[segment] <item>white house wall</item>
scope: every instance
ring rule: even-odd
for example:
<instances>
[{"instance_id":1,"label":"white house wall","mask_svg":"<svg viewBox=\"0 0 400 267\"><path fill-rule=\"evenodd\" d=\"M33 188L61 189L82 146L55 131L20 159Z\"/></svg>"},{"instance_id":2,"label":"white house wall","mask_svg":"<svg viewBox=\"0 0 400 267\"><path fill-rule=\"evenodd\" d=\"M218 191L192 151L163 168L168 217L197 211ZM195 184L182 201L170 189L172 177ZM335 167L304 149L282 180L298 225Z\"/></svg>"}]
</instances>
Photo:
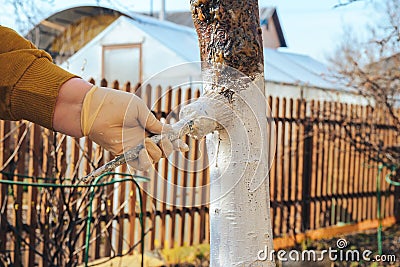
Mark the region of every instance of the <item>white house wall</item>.
<instances>
[{"instance_id":1,"label":"white house wall","mask_svg":"<svg viewBox=\"0 0 400 267\"><path fill-rule=\"evenodd\" d=\"M184 63L187 61L150 36L133 25L128 18L120 17L106 29L68 60L61 65L64 68L71 72L79 75L85 79L93 78L97 81L102 80L102 46L106 45L129 44L142 44L142 81L145 81L151 77L167 68ZM166 73L162 73L157 76L151 84L156 85L161 84L164 88L168 85L182 83L190 83L194 75L198 74L198 69L188 68L178 68L178 71L174 72L171 70ZM112 81L113 77L104 77ZM135 84L138 81L130 81ZM121 84L127 81L120 81Z\"/></svg>"},{"instance_id":2,"label":"white house wall","mask_svg":"<svg viewBox=\"0 0 400 267\"><path fill-rule=\"evenodd\" d=\"M348 92L346 92L330 89L323 89L304 86L285 84L281 84L273 82L266 81L266 95L276 97L284 97L288 99L292 98L295 99L303 99L307 101L316 100L323 102L324 101L336 101L349 104L368 105L368 101L363 97L359 95Z\"/></svg>"}]
</instances>

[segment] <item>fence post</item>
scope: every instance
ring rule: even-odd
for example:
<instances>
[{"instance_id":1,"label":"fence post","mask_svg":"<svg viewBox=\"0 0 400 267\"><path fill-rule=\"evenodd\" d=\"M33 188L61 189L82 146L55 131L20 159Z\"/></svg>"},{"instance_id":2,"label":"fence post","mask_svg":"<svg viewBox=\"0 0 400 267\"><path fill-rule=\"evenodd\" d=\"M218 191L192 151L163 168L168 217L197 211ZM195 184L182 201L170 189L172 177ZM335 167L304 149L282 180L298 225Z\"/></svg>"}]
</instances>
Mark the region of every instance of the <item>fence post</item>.
<instances>
[{"instance_id":1,"label":"fence post","mask_svg":"<svg viewBox=\"0 0 400 267\"><path fill-rule=\"evenodd\" d=\"M313 143L313 132L312 134L313 127L311 119L305 116L306 112L306 103L302 101L301 106L301 119L303 119L304 129L304 135L303 158L303 162L302 185L302 232L304 232L310 228L310 194L312 170L312 165Z\"/></svg>"},{"instance_id":2,"label":"fence post","mask_svg":"<svg viewBox=\"0 0 400 267\"><path fill-rule=\"evenodd\" d=\"M5 208L0 215L0 253L6 253L7 245L7 231L8 227L7 222L7 213L8 209L7 204L9 186L3 183L0 187L0 203L1 207L5 206ZM0 138L3 142L0 142L0 168L2 171L9 172L9 166L5 166L5 164L8 160L8 159L11 154L10 145L10 141L11 137L5 137L10 132L11 128L9 121L0 121ZM9 179L4 175L0 173L0 179L4 180Z\"/></svg>"},{"instance_id":3,"label":"fence post","mask_svg":"<svg viewBox=\"0 0 400 267\"><path fill-rule=\"evenodd\" d=\"M396 222L400 222L400 186L395 186L394 199L394 215L396 219ZM399 172L398 170L397 172Z\"/></svg>"},{"instance_id":4,"label":"fence post","mask_svg":"<svg viewBox=\"0 0 400 267\"><path fill-rule=\"evenodd\" d=\"M25 162L26 140L27 140L26 135L29 130L26 125L24 121L20 121L16 124L18 128L17 134L18 142L21 141L18 145L15 145L15 148L18 152L15 160L17 167L16 169L17 173L23 175L26 167ZM16 197L14 204L14 220L15 230L20 234L23 230L23 221L22 217L23 207L23 187L16 185L13 186L14 193ZM15 234L14 257L14 262L15 266L19 266L23 265L22 252L22 236ZM14 177L14 181L18 181L18 177Z\"/></svg>"}]
</instances>

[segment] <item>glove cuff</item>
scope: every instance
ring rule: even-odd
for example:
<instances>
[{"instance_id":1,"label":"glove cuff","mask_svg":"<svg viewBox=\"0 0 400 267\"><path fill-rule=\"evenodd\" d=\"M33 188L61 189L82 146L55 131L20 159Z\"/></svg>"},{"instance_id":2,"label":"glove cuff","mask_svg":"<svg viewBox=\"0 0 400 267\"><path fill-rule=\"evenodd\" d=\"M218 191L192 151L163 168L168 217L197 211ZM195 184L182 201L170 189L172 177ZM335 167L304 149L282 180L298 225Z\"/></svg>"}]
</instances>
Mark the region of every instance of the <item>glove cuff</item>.
<instances>
[{"instance_id":1,"label":"glove cuff","mask_svg":"<svg viewBox=\"0 0 400 267\"><path fill-rule=\"evenodd\" d=\"M93 86L86 94L82 105L81 116L81 128L83 136L88 136L94 123L107 95L107 92L101 93L102 90L97 86Z\"/></svg>"}]
</instances>

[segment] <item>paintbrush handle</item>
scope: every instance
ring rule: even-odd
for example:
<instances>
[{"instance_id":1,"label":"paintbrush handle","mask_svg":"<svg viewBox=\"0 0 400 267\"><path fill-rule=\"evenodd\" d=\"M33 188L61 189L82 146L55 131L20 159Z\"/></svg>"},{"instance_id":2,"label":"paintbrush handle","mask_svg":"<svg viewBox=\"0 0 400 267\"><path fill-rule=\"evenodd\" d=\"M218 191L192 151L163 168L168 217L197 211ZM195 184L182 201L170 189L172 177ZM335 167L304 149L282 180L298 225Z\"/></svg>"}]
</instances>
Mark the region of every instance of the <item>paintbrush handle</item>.
<instances>
[{"instance_id":1,"label":"paintbrush handle","mask_svg":"<svg viewBox=\"0 0 400 267\"><path fill-rule=\"evenodd\" d=\"M112 160L101 166L90 173L86 176L81 179L81 181L86 183L103 174L111 171L127 162L137 159L140 151L144 148L144 144L140 144L135 147L126 151L126 152L116 157ZM193 124L193 121L178 121L173 127L174 131L161 135L155 135L149 138L155 143L158 144L165 135L172 142L176 140L189 133Z\"/></svg>"}]
</instances>

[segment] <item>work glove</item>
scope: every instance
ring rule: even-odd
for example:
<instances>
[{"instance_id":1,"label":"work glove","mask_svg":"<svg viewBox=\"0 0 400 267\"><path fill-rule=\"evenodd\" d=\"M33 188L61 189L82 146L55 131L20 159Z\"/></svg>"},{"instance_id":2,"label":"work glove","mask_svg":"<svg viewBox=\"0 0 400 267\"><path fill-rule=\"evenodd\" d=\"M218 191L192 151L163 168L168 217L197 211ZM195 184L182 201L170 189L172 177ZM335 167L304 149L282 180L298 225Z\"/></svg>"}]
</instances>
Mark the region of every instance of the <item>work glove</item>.
<instances>
[{"instance_id":1,"label":"work glove","mask_svg":"<svg viewBox=\"0 0 400 267\"><path fill-rule=\"evenodd\" d=\"M161 140L157 146L150 138L146 137L148 133L159 134L173 131L170 125L161 123L150 111L142 100L134 94L108 88L93 86L86 95L83 102L81 114L81 127L83 135L85 136L113 154L118 155L123 153L124 149L127 150L135 147L139 144L144 144L144 148L139 153L138 159L129 162L130 166L139 170L146 170L154 163L159 161L161 157L167 157L174 150L188 151L188 147L180 138L172 142L166 137Z\"/></svg>"}]
</instances>

